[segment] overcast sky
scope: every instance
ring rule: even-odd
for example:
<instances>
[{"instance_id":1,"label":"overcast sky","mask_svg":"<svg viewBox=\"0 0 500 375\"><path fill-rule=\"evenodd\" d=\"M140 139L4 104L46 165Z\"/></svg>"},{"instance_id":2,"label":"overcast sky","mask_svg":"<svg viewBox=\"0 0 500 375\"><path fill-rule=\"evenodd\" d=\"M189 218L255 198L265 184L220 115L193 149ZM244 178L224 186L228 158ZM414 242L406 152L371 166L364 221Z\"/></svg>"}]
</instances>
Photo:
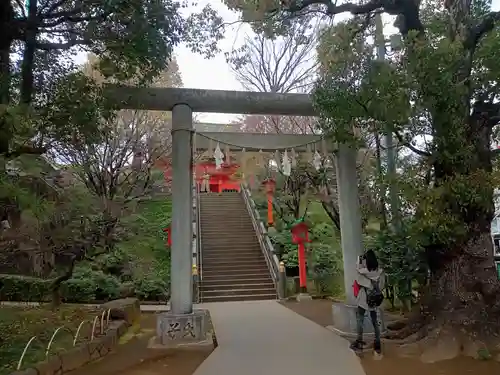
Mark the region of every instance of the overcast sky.
<instances>
[{"instance_id":1,"label":"overcast sky","mask_svg":"<svg viewBox=\"0 0 500 375\"><path fill-rule=\"evenodd\" d=\"M190 88L241 90L241 86L234 76L225 60L223 53L210 60L206 60L200 55L190 52L186 47L181 47L176 50L176 55L182 76L184 86ZM217 10L227 23L235 23L226 31L226 38L220 45L222 51L226 52L231 50L233 46L240 46L246 33L251 33L250 25L246 24L238 23L238 14L231 11L218 0L199 0L199 6L200 8L209 3ZM206 122L226 123L238 117L234 115L206 113L208 114L199 114L199 119ZM397 32L390 24L390 20L386 18L385 34L389 34ZM493 0L493 8L496 10L500 9L500 0ZM336 16L336 20L341 20L350 16L347 14Z\"/></svg>"},{"instance_id":2,"label":"overcast sky","mask_svg":"<svg viewBox=\"0 0 500 375\"><path fill-rule=\"evenodd\" d=\"M180 70L183 82L185 88L191 88L237 90L242 90L242 87L233 75L226 61L223 52L230 52L234 45L240 46L245 35L251 32L250 25L238 22L238 14L229 10L220 0L198 0L199 5L197 8L203 8L206 4L210 3L224 19L227 24L236 23L227 27L226 37L220 44L221 53L214 58L208 60L199 54L193 53L187 48L182 46L176 49L175 53ZM208 114L198 114L199 120L206 122L226 123L238 117L237 115L206 113ZM196 11L192 8L187 10L191 12Z\"/></svg>"},{"instance_id":3,"label":"overcast sky","mask_svg":"<svg viewBox=\"0 0 500 375\"><path fill-rule=\"evenodd\" d=\"M232 50L234 46L240 46L245 35L251 33L250 25L238 22L238 14L231 11L218 0L198 0L198 7L185 9L188 12L194 12L209 3L215 8L224 19L226 23L232 25L227 27L226 38L219 44L222 52L212 59L207 60L200 55L193 53L187 48L181 46L176 49L175 54L179 65L184 87L191 88L238 90L242 90L241 86L232 73L224 57L224 52L228 52ZM206 122L227 123L239 116L234 115L206 113L208 114L198 114L199 120ZM385 33L388 35L397 31L390 24L390 20L386 19L386 24ZM493 8L496 10L500 9L500 0L493 0ZM336 16L336 20L341 20L350 16L347 14Z\"/></svg>"}]
</instances>

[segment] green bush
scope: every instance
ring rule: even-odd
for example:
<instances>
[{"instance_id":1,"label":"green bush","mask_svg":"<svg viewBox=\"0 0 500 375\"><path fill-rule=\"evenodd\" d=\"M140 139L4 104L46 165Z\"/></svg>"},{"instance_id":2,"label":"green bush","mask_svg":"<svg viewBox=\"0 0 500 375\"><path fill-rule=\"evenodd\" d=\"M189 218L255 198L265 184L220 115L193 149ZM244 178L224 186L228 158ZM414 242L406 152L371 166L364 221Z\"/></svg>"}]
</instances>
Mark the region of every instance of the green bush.
<instances>
[{"instance_id":1,"label":"green bush","mask_svg":"<svg viewBox=\"0 0 500 375\"><path fill-rule=\"evenodd\" d=\"M76 279L72 278L66 282L62 285L61 290L62 298L64 302L73 303L89 303L95 301L95 286L91 279Z\"/></svg>"},{"instance_id":2,"label":"green bush","mask_svg":"<svg viewBox=\"0 0 500 375\"><path fill-rule=\"evenodd\" d=\"M72 278L63 285L63 299L67 302L77 302L104 301L119 298L120 294L120 282L115 276L107 274L101 271L91 269L84 266L75 270Z\"/></svg>"},{"instance_id":3,"label":"green bush","mask_svg":"<svg viewBox=\"0 0 500 375\"><path fill-rule=\"evenodd\" d=\"M164 301L168 300L169 296L169 281L156 276L145 276L142 278L135 280L134 285L135 296L141 300L154 301Z\"/></svg>"},{"instance_id":4,"label":"green bush","mask_svg":"<svg viewBox=\"0 0 500 375\"><path fill-rule=\"evenodd\" d=\"M95 271L87 269L77 269L72 278L61 285L61 294L63 302L76 303L87 303L99 300L112 300L120 297L121 286L117 278L111 275L107 275L100 271ZM36 301L46 302L51 300L51 288L52 280L48 280L30 277L10 275L0 275L0 299L4 301Z\"/></svg>"},{"instance_id":5,"label":"green bush","mask_svg":"<svg viewBox=\"0 0 500 375\"><path fill-rule=\"evenodd\" d=\"M50 300L50 281L37 278L12 275L0 275L0 300L5 301L31 301L35 302L42 301L46 301Z\"/></svg>"},{"instance_id":6,"label":"green bush","mask_svg":"<svg viewBox=\"0 0 500 375\"><path fill-rule=\"evenodd\" d=\"M121 248L118 245L113 252L106 254L96 260L95 264L95 268L101 270L105 273L115 276L119 278L123 281L130 281L132 277L132 273L130 269L130 266L133 262L131 255L126 252Z\"/></svg>"}]
</instances>

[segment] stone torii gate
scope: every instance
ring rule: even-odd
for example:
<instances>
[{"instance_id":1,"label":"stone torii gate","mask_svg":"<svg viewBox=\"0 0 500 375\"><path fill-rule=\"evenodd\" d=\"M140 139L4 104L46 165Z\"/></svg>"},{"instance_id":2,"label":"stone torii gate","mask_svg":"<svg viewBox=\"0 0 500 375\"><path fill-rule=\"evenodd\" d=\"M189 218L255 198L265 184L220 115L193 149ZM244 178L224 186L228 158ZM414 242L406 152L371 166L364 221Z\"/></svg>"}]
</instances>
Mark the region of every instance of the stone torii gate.
<instances>
[{"instance_id":1,"label":"stone torii gate","mask_svg":"<svg viewBox=\"0 0 500 375\"><path fill-rule=\"evenodd\" d=\"M189 325L191 337L181 337L182 342L187 339L200 340L204 335L206 313L193 310L192 265L192 219L191 215L193 198L191 169L193 156L193 112L211 112L237 114L316 116L310 95L304 94L288 94L173 88L142 88L113 86L106 89L107 96L117 102L118 109L127 109L172 111L172 230L171 267L171 310L158 320L158 336L182 331L181 326ZM344 270L344 278L347 301L347 306L354 304L355 300L351 287L355 276L355 266L358 257L362 252L362 229L356 170L357 151L345 144L337 144L336 149L336 170ZM310 135L283 134L277 135L234 133L218 133L217 136L231 137L234 143L245 144L256 149L276 149L283 145L306 143L294 141L301 137L315 137ZM354 310L348 312L344 317L354 317Z\"/></svg>"}]
</instances>

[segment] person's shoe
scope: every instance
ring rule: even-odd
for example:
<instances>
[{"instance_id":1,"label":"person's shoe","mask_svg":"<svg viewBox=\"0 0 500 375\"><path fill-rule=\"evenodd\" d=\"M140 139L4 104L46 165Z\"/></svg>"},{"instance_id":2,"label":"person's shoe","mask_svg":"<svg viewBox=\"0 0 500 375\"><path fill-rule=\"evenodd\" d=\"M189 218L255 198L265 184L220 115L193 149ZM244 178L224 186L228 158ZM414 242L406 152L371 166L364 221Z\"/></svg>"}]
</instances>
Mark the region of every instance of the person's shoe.
<instances>
[{"instance_id":1,"label":"person's shoe","mask_svg":"<svg viewBox=\"0 0 500 375\"><path fill-rule=\"evenodd\" d=\"M381 343L379 342L374 342L374 348L373 357L375 360L379 360L383 358L382 352L381 349Z\"/></svg>"},{"instance_id":2,"label":"person's shoe","mask_svg":"<svg viewBox=\"0 0 500 375\"><path fill-rule=\"evenodd\" d=\"M381 351L375 351L374 349L373 355L373 359L375 360L379 360L383 359L383 355Z\"/></svg>"},{"instance_id":3,"label":"person's shoe","mask_svg":"<svg viewBox=\"0 0 500 375\"><path fill-rule=\"evenodd\" d=\"M356 352L362 352L363 350L363 345L362 341L358 340L357 340L350 344L350 349Z\"/></svg>"}]
</instances>

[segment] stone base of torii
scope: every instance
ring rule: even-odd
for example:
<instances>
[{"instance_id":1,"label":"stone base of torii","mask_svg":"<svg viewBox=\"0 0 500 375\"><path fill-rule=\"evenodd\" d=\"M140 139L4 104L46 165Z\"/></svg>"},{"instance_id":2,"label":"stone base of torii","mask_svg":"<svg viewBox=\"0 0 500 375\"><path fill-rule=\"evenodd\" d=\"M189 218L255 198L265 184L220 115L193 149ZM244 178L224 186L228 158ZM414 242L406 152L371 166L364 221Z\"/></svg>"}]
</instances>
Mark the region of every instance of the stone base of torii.
<instances>
[{"instance_id":1,"label":"stone base of torii","mask_svg":"<svg viewBox=\"0 0 500 375\"><path fill-rule=\"evenodd\" d=\"M191 342L196 343L209 339L211 328L209 313L204 310L193 310L193 283L192 279L193 245L193 204L192 173L194 128L193 127L193 112L208 112L246 114L308 116L316 116L310 95L304 94L284 94L174 88L142 88L109 86L107 96L117 101L118 108L127 109L157 110L172 111L172 216L171 281L171 310L158 318L156 343L166 346L174 346ZM340 315L335 320L344 323L340 330L351 330L355 325L353 307L355 300L352 290L352 284L355 278L355 267L358 257L363 251L361 214L358 193L358 183L356 166L358 151L346 144L330 145L335 153L337 184L341 232L341 241L343 256L346 304L336 305L335 312ZM223 143L236 145L249 151L254 150L273 151L277 149L284 149L307 143L315 137L320 140L320 135L224 133L213 134ZM196 149L205 149L209 146L204 144L203 137L196 137ZM295 147L296 151L301 152L300 148Z\"/></svg>"}]
</instances>

